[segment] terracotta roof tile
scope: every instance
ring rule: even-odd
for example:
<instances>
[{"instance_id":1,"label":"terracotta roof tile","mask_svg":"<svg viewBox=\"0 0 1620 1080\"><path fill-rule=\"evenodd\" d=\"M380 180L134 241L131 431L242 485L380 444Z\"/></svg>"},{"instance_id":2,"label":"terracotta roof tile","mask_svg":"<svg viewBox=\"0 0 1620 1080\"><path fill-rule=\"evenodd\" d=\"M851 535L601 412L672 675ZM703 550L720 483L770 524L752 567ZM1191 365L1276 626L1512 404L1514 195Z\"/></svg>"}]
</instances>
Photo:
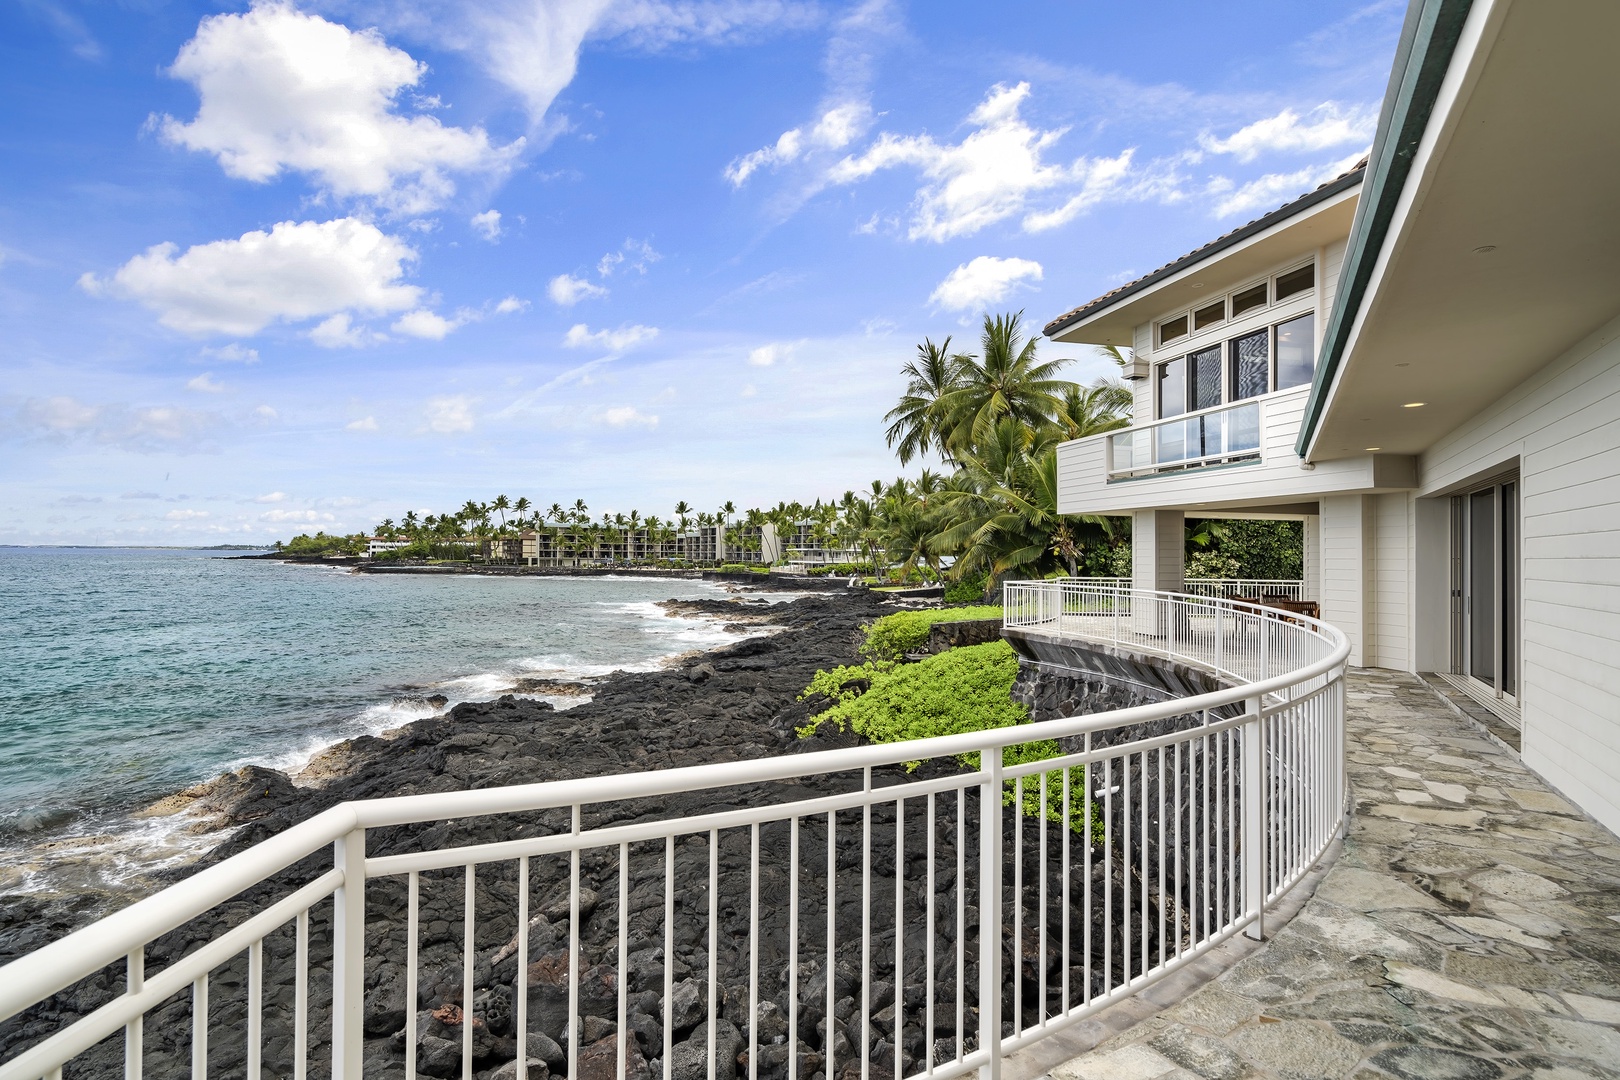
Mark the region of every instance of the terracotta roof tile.
<instances>
[{"instance_id":1,"label":"terracotta roof tile","mask_svg":"<svg viewBox=\"0 0 1620 1080\"><path fill-rule=\"evenodd\" d=\"M1049 338L1072 323L1107 307L1129 295L1173 273L1198 262L1239 239L1268 227L1295 214L1330 194L1359 182L1369 160L1364 156L1354 167L1279 208L1236 228L1187 254L1133 281L1118 287L1048 322L1043 331Z\"/></svg>"}]
</instances>

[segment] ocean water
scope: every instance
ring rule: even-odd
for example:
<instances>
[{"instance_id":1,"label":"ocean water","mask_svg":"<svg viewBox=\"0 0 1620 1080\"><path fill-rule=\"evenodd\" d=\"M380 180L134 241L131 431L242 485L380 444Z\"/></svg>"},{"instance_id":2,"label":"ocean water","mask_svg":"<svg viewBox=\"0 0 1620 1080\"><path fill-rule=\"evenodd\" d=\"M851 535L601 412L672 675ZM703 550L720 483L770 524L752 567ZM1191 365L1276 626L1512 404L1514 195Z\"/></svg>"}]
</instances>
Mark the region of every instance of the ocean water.
<instances>
[{"instance_id":1,"label":"ocean water","mask_svg":"<svg viewBox=\"0 0 1620 1080\"><path fill-rule=\"evenodd\" d=\"M497 697L523 678L588 679L616 670L653 670L677 654L737 640L712 620L667 617L657 601L726 596L724 588L697 581L594 578L380 575L170 550L0 549L0 713L7 725L0 743L0 892L112 885L168 861L191 857L201 843L175 819L131 819L130 810L248 762L294 771L322 748L357 734L375 733L442 711L425 698L443 694L451 703ZM578 703L579 697L554 697L559 708Z\"/></svg>"}]
</instances>

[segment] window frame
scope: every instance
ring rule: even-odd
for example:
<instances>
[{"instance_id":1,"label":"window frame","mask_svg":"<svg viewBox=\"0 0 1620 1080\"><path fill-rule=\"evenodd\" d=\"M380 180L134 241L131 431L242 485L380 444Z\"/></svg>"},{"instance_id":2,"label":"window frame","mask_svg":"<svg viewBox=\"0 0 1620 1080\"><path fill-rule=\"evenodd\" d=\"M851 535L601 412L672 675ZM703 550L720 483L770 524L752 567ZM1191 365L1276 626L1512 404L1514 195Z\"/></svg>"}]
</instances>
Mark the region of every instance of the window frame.
<instances>
[{"instance_id":1,"label":"window frame","mask_svg":"<svg viewBox=\"0 0 1620 1080\"><path fill-rule=\"evenodd\" d=\"M1202 337L1220 332L1221 328L1244 323L1252 319L1271 321L1269 313L1277 309L1297 304L1308 298L1313 304L1321 283L1322 267L1315 253L1307 258L1293 260L1259 277L1247 279L1240 284L1215 295L1192 302L1153 320L1150 325L1151 352L1157 353L1171 346L1189 354L1202 346L1194 344ZM1307 268L1313 269L1313 284L1283 299L1277 299L1277 280ZM1236 296L1260 285L1264 285L1267 291L1266 302L1239 314L1233 314L1233 301ZM1224 317L1200 329L1196 327L1196 313L1212 306L1218 302L1223 305ZM1184 319L1184 330L1167 340L1163 336L1165 325Z\"/></svg>"}]
</instances>

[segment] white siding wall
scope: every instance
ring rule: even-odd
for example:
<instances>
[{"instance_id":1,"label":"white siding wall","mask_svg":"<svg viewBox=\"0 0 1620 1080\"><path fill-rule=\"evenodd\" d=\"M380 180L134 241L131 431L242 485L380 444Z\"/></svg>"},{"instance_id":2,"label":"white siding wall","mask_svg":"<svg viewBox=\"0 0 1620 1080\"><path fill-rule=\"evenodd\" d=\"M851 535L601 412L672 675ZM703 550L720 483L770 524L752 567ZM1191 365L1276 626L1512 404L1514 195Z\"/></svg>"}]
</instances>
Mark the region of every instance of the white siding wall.
<instances>
[{"instance_id":1,"label":"white siding wall","mask_svg":"<svg viewBox=\"0 0 1620 1080\"><path fill-rule=\"evenodd\" d=\"M1321 599L1322 617L1346 633L1351 643L1350 664L1366 665L1369 649L1367 626L1367 579L1370 545L1366 543L1373 514L1374 499L1359 495L1328 496L1321 500L1321 564L1322 568Z\"/></svg>"},{"instance_id":2,"label":"white siding wall","mask_svg":"<svg viewBox=\"0 0 1620 1080\"><path fill-rule=\"evenodd\" d=\"M1371 592L1370 633L1375 646L1368 661L1371 666L1409 670L1411 657L1413 517L1412 496L1403 492L1376 496L1373 500Z\"/></svg>"},{"instance_id":3,"label":"white siding wall","mask_svg":"<svg viewBox=\"0 0 1620 1080\"><path fill-rule=\"evenodd\" d=\"M1133 425L1151 422L1154 418L1153 379L1149 377L1135 381L1131 384L1134 392ZM1134 328L1134 353L1144 359L1149 355L1152 345L1152 324L1141 324Z\"/></svg>"},{"instance_id":4,"label":"white siding wall","mask_svg":"<svg viewBox=\"0 0 1620 1080\"><path fill-rule=\"evenodd\" d=\"M1620 830L1620 560L1620 319L1615 319L1432 448L1423 460L1424 493L1438 493L1518 459L1521 471L1522 543L1522 637L1521 696L1524 760L1613 830Z\"/></svg>"},{"instance_id":5,"label":"white siding wall","mask_svg":"<svg viewBox=\"0 0 1620 1080\"><path fill-rule=\"evenodd\" d=\"M1303 533L1303 598L1307 600L1321 600L1321 514L1308 515L1304 520Z\"/></svg>"}]
</instances>

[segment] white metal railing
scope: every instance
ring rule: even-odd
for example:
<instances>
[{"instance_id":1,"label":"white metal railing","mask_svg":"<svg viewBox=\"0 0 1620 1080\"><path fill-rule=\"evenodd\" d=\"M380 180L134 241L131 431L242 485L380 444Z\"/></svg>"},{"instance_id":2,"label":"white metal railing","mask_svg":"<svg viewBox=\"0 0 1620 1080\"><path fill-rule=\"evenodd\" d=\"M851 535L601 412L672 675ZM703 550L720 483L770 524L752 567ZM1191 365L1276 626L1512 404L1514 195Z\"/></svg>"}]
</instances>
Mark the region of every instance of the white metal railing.
<instances>
[{"instance_id":1,"label":"white metal railing","mask_svg":"<svg viewBox=\"0 0 1620 1080\"><path fill-rule=\"evenodd\" d=\"M998 1076L1001 1057L1135 993L1241 931L1260 937L1265 906L1297 882L1334 839L1344 817L1342 677L1349 643L1329 625L1231 601L1046 582L1007 585L1007 625L1103 642L1129 640L1233 684L1214 693L1100 714L932 739L595 778L344 803L0 969L0 1079L225 1073L306 1077L312 1058L329 1056L333 1077L415 1076L421 1054L455 1052L461 1077L525 1056L536 1032L566 1045L559 1073L579 1078L582 1054L621 1079L674 1076L676 1057L700 1057L710 1078L732 1079L740 1067L715 1055L722 1020L738 1028L748 1080L804 1080L878 1062L895 1077ZM636 975L629 957L661 947L657 976ZM702 812L678 816L666 804L680 793L701 793ZM500 814L495 841L468 828Z\"/></svg>"},{"instance_id":2,"label":"white metal railing","mask_svg":"<svg viewBox=\"0 0 1620 1080\"><path fill-rule=\"evenodd\" d=\"M1260 459L1261 450L1261 400L1251 400L1220 406L1110 433L1108 437L1106 461L1110 479L1149 475L1171 469Z\"/></svg>"},{"instance_id":3,"label":"white metal railing","mask_svg":"<svg viewBox=\"0 0 1620 1080\"><path fill-rule=\"evenodd\" d=\"M1304 600L1304 581L1297 579L1188 578L1184 581L1182 591L1190 595L1199 596L1254 600L1281 599L1295 601ZM1060 582L1116 589L1132 589L1132 579L1127 577L1081 577L1053 579Z\"/></svg>"}]
</instances>

